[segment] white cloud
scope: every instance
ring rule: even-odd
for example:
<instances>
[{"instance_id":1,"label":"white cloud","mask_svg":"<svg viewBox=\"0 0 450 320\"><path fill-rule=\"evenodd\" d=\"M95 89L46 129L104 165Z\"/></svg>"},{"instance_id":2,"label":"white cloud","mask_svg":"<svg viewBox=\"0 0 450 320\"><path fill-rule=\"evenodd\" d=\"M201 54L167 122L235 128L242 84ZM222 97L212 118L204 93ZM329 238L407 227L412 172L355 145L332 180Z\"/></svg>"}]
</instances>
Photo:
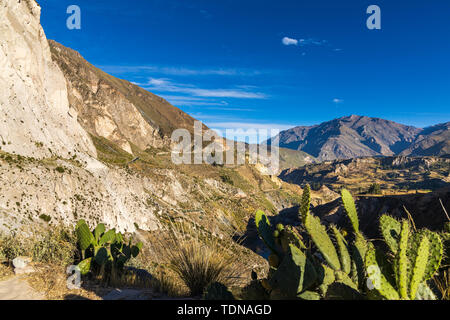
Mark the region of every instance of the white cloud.
<instances>
[{"instance_id":1,"label":"white cloud","mask_svg":"<svg viewBox=\"0 0 450 320\"><path fill-rule=\"evenodd\" d=\"M258 99L266 99L267 97L264 93L256 92L245 88L253 88L251 87L241 87L230 89L208 89L200 88L187 84L172 83L168 79L162 78L150 78L147 84L142 85L145 89L162 92L184 93L196 97L224 98Z\"/></svg>"},{"instance_id":2,"label":"white cloud","mask_svg":"<svg viewBox=\"0 0 450 320\"><path fill-rule=\"evenodd\" d=\"M148 85L157 86L164 86L169 85L169 83L168 79L164 79L162 78L158 79L154 78L150 78L148 82Z\"/></svg>"},{"instance_id":3,"label":"white cloud","mask_svg":"<svg viewBox=\"0 0 450 320\"><path fill-rule=\"evenodd\" d=\"M282 39L282 43L287 46L292 45L298 45L298 40L287 37L285 37Z\"/></svg>"},{"instance_id":4,"label":"white cloud","mask_svg":"<svg viewBox=\"0 0 450 320\"><path fill-rule=\"evenodd\" d=\"M344 102L344 100L342 99L334 98L333 101L335 104L340 104Z\"/></svg>"}]
</instances>

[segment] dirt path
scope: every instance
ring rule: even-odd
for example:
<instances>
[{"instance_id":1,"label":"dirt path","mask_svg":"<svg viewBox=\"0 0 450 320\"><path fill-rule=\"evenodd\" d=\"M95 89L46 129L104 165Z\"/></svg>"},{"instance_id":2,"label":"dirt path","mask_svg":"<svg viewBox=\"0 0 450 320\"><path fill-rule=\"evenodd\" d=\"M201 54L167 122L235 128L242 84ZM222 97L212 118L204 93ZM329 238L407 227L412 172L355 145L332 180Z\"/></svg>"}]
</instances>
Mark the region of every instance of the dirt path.
<instances>
[{"instance_id":1,"label":"dirt path","mask_svg":"<svg viewBox=\"0 0 450 320\"><path fill-rule=\"evenodd\" d=\"M45 300L45 296L42 294L36 291L30 286L28 284L25 280L20 279L20 277L13 277L4 281L0 281L0 300Z\"/></svg>"}]
</instances>

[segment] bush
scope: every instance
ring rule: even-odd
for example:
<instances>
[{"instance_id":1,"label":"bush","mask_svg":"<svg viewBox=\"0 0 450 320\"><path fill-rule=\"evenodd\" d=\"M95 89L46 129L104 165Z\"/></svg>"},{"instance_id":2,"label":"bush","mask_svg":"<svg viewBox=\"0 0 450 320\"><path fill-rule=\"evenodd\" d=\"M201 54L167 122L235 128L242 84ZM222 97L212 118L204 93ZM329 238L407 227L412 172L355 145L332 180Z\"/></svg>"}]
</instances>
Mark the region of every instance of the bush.
<instances>
[{"instance_id":1,"label":"bush","mask_svg":"<svg viewBox=\"0 0 450 320\"><path fill-rule=\"evenodd\" d=\"M6 235L0 235L0 260L12 261L15 258L19 256L27 256L32 257L34 262L38 262L61 265L65 266L73 263L77 252L75 235L63 227L54 227L47 230L42 234L35 233L28 237L20 236L16 234Z\"/></svg>"},{"instance_id":2,"label":"bush","mask_svg":"<svg viewBox=\"0 0 450 320\"><path fill-rule=\"evenodd\" d=\"M51 218L50 216L45 214L41 214L39 217L39 218L48 223L49 221L50 223Z\"/></svg>"},{"instance_id":3,"label":"bush","mask_svg":"<svg viewBox=\"0 0 450 320\"><path fill-rule=\"evenodd\" d=\"M55 168L56 171L60 173L64 173L65 172L65 168L63 167L59 166Z\"/></svg>"},{"instance_id":4,"label":"bush","mask_svg":"<svg viewBox=\"0 0 450 320\"><path fill-rule=\"evenodd\" d=\"M26 255L28 251L27 245L18 237L14 233L10 235L0 235L0 260L12 261L15 258L19 256Z\"/></svg>"},{"instance_id":5,"label":"bush","mask_svg":"<svg viewBox=\"0 0 450 320\"><path fill-rule=\"evenodd\" d=\"M230 175L229 175L225 173L224 173L220 175L220 177L223 183L228 183L226 184L234 185L233 181Z\"/></svg>"},{"instance_id":6,"label":"bush","mask_svg":"<svg viewBox=\"0 0 450 320\"><path fill-rule=\"evenodd\" d=\"M371 185L370 186L367 192L369 194L373 194L377 195L382 194L380 185L376 183L375 183Z\"/></svg>"},{"instance_id":7,"label":"bush","mask_svg":"<svg viewBox=\"0 0 450 320\"><path fill-rule=\"evenodd\" d=\"M73 263L77 256L76 236L70 231L62 227L57 227L54 229L48 230L46 234L35 240L32 246L32 255L34 262L53 263L66 266Z\"/></svg>"}]
</instances>

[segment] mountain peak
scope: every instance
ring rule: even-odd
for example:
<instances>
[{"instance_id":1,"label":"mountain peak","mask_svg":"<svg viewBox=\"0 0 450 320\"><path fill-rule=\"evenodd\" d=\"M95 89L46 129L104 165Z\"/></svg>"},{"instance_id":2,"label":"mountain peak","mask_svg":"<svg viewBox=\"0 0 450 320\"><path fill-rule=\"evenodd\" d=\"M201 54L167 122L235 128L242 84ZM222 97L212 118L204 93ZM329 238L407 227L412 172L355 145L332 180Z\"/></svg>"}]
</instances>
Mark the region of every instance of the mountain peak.
<instances>
[{"instance_id":1,"label":"mountain peak","mask_svg":"<svg viewBox=\"0 0 450 320\"><path fill-rule=\"evenodd\" d=\"M269 142L278 142L280 147L288 148L303 151L321 160L344 159L367 156L390 156L398 154L417 155L438 155L450 153L449 125L443 124L424 129L422 129L397 123L389 120L353 114L312 126L301 126L283 131Z\"/></svg>"}]
</instances>

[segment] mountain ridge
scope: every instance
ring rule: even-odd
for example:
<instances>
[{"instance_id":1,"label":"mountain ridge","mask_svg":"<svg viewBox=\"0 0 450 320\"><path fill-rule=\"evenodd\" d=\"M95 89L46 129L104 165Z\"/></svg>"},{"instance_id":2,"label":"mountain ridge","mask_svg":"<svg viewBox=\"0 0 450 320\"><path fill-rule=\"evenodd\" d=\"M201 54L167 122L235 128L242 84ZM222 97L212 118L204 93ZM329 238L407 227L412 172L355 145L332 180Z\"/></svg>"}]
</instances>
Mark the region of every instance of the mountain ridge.
<instances>
[{"instance_id":1,"label":"mountain ridge","mask_svg":"<svg viewBox=\"0 0 450 320\"><path fill-rule=\"evenodd\" d=\"M340 159L346 159L369 156L383 156L406 155L416 156L433 155L444 155L450 152L450 143L446 137L450 134L449 123L444 123L423 129L394 122L386 119L355 115L350 115L324 122L320 124L309 126L298 126L281 132L275 137L268 140L268 144L278 143L280 147L303 151L315 157L320 161ZM440 146L435 145L440 142Z\"/></svg>"}]
</instances>

